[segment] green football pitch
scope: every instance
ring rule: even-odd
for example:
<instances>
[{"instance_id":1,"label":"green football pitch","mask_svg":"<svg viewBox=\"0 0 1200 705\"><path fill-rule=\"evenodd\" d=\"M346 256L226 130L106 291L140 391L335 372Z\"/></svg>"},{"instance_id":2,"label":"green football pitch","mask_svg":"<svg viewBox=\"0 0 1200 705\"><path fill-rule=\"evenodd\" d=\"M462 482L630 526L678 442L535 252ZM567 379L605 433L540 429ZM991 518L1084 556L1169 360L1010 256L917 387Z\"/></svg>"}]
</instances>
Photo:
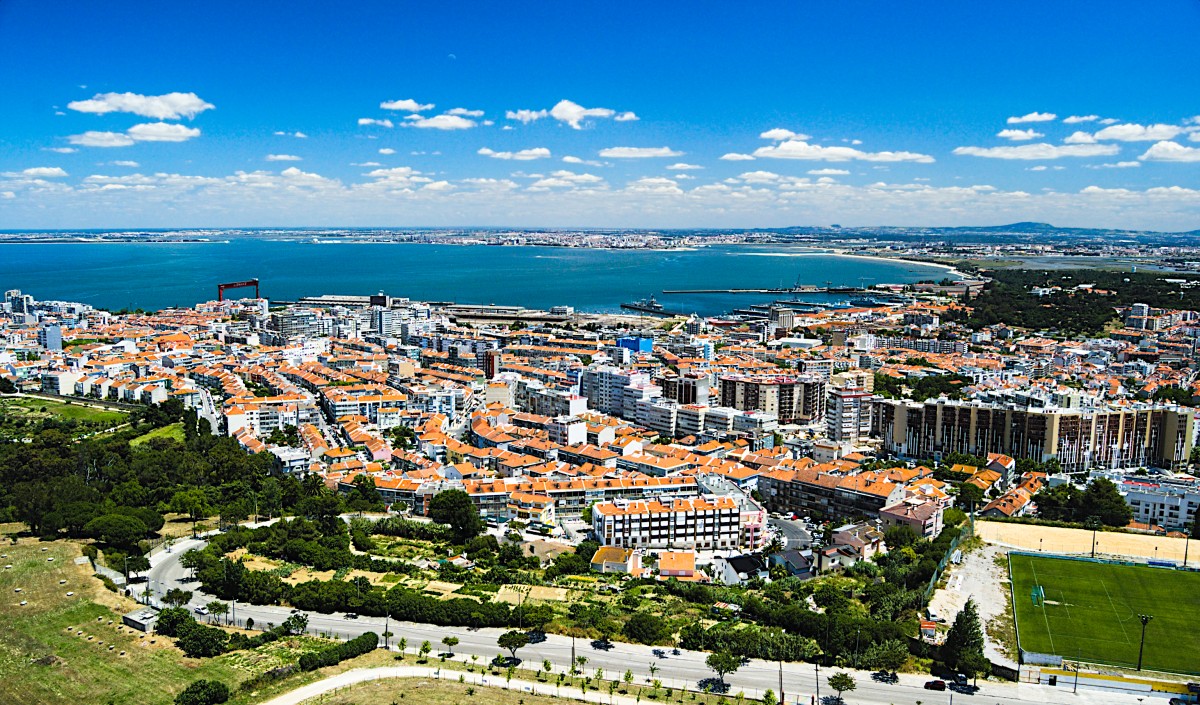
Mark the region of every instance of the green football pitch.
<instances>
[{"instance_id":1,"label":"green football pitch","mask_svg":"<svg viewBox=\"0 0 1200 705\"><path fill-rule=\"evenodd\" d=\"M1021 648L1027 651L1056 654L1066 659L1133 667L1137 662L1142 626L1137 614L1153 615L1146 629L1143 669L1200 674L1200 574L1145 566L1121 566L1057 558L1012 554L1010 560L1014 607ZM1032 596L1035 586L1041 586L1045 600L1036 605Z\"/></svg>"}]
</instances>

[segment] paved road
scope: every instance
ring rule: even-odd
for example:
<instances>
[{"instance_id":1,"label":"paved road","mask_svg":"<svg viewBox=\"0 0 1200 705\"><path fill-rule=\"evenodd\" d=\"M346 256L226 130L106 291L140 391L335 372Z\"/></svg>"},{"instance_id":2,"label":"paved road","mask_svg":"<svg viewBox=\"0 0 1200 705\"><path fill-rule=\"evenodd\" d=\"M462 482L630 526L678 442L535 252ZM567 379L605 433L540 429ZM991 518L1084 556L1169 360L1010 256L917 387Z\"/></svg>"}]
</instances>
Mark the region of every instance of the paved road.
<instances>
[{"instance_id":1,"label":"paved road","mask_svg":"<svg viewBox=\"0 0 1200 705\"><path fill-rule=\"evenodd\" d=\"M811 537L801 521L795 521L772 518L768 520L769 525L776 528L781 534L787 549L804 549L809 547L811 543Z\"/></svg>"},{"instance_id":2,"label":"paved road","mask_svg":"<svg viewBox=\"0 0 1200 705\"><path fill-rule=\"evenodd\" d=\"M536 667L547 658L558 672L571 663L574 656L587 657L586 669L603 668L607 675L621 674L631 669L640 683L657 677L666 686L696 688L700 682L715 676L704 663L707 653L683 650L678 653L635 644L615 643L608 650L593 647L592 642L549 634L544 641L523 648L517 653L527 666ZM443 637L453 634L460 639L455 652L479 656L481 664L504 652L496 643L502 629L471 630L364 617L349 620L342 613L328 614L309 612L309 632L346 639L370 631L392 631L391 646L403 636L412 650L428 639L437 649ZM975 695L956 695L960 702L982 705L1007 705L1056 702L1135 705L1139 701L1134 696L1085 691L1073 696L1069 689L1023 684L986 682ZM874 682L868 672L845 669L855 675L858 685L849 702L882 705L922 702L926 705L950 704L950 693L927 691L922 688L928 677L903 673L896 684ZM165 551L152 555L149 576L156 601L169 588L176 587L196 591L190 607L202 606L213 598L200 593L178 561L183 552L203 545L203 540L188 539L176 542L170 554ZM779 690L780 666L776 663L752 660L727 679L732 694L742 691L754 698L765 689ZM817 670L812 664L783 664L784 693L802 695L806 704L817 691ZM253 617L256 627L282 623L291 610L282 606L233 605L238 623ZM825 680L834 671L822 668L820 672L820 696L831 695Z\"/></svg>"}]
</instances>

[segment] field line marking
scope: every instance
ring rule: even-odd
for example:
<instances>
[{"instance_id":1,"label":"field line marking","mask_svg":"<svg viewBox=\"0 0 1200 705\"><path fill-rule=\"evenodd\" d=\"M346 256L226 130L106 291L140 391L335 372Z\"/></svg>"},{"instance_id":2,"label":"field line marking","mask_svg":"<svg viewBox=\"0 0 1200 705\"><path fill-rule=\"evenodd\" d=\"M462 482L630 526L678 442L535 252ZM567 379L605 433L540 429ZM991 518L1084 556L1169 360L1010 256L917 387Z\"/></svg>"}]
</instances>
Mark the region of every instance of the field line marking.
<instances>
[{"instance_id":1,"label":"field line marking","mask_svg":"<svg viewBox=\"0 0 1200 705\"><path fill-rule=\"evenodd\" d=\"M1054 644L1053 636L1045 606L1044 591L1044 585L1043 587L1043 598L1041 606L1046 627L1048 639L1049 639L1051 647L1051 651L1057 653ZM1028 558L1030 567L1034 577L1035 585L1040 585L1040 582L1037 576L1036 566L1035 568L1032 558Z\"/></svg>"},{"instance_id":2,"label":"field line marking","mask_svg":"<svg viewBox=\"0 0 1200 705\"><path fill-rule=\"evenodd\" d=\"M1099 581L1105 591L1113 611L1117 622L1121 629L1126 643L1131 643L1129 640L1128 635L1123 626L1122 620L1116 610L1115 605L1104 581L1101 578Z\"/></svg>"}]
</instances>

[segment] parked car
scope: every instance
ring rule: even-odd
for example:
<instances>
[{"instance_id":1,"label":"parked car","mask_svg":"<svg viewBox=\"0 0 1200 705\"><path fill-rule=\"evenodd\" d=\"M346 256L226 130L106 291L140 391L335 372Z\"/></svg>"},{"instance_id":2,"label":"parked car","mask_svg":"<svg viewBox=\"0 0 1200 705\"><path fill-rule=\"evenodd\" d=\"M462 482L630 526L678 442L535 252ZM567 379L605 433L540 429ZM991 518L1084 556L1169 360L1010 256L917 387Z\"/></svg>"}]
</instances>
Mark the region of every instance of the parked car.
<instances>
[{"instance_id":1,"label":"parked car","mask_svg":"<svg viewBox=\"0 0 1200 705\"><path fill-rule=\"evenodd\" d=\"M947 688L947 684L942 680L929 680L924 685L924 689L936 691L945 691Z\"/></svg>"},{"instance_id":2,"label":"parked car","mask_svg":"<svg viewBox=\"0 0 1200 705\"><path fill-rule=\"evenodd\" d=\"M954 675L954 680L955 684L960 686L964 686L968 685L968 680L965 674L959 673Z\"/></svg>"},{"instance_id":3,"label":"parked car","mask_svg":"<svg viewBox=\"0 0 1200 705\"><path fill-rule=\"evenodd\" d=\"M199 606L194 608L194 612L199 615L207 615L209 611L208 611L207 607L203 606Z\"/></svg>"},{"instance_id":4,"label":"parked car","mask_svg":"<svg viewBox=\"0 0 1200 705\"><path fill-rule=\"evenodd\" d=\"M358 618L358 614L356 613L346 613L345 616L346 619L356 619Z\"/></svg>"}]
</instances>

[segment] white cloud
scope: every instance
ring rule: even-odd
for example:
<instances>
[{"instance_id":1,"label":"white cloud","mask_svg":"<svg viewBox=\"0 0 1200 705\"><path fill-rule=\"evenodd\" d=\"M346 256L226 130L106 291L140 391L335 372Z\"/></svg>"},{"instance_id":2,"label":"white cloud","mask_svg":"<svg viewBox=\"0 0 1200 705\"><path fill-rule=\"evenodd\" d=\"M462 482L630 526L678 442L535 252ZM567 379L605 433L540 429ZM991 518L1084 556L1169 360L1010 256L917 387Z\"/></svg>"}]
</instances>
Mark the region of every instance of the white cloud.
<instances>
[{"instance_id":1,"label":"white cloud","mask_svg":"<svg viewBox=\"0 0 1200 705\"><path fill-rule=\"evenodd\" d=\"M1200 131L1192 131L1188 137L1189 141L1200 142Z\"/></svg>"},{"instance_id":2,"label":"white cloud","mask_svg":"<svg viewBox=\"0 0 1200 705\"><path fill-rule=\"evenodd\" d=\"M436 192L453 190L455 187L447 181L443 180L440 180L429 183L422 187L422 190Z\"/></svg>"},{"instance_id":3,"label":"white cloud","mask_svg":"<svg viewBox=\"0 0 1200 705\"><path fill-rule=\"evenodd\" d=\"M198 114L215 106L201 99L194 93L184 93L176 92L155 96L149 96L126 92L97 94L92 99L69 102L67 108L83 113L102 114L117 112L130 113L144 117L160 119L178 119L182 117L193 118Z\"/></svg>"},{"instance_id":4,"label":"white cloud","mask_svg":"<svg viewBox=\"0 0 1200 705\"><path fill-rule=\"evenodd\" d=\"M412 99L401 99L399 100L385 101L380 104L380 108L388 110L408 112L411 113L417 113L432 109L436 105L432 104L421 104Z\"/></svg>"},{"instance_id":5,"label":"white cloud","mask_svg":"<svg viewBox=\"0 0 1200 705\"><path fill-rule=\"evenodd\" d=\"M34 178L59 178L68 176L68 173L60 167L35 167L23 169L21 175Z\"/></svg>"},{"instance_id":6,"label":"white cloud","mask_svg":"<svg viewBox=\"0 0 1200 705\"><path fill-rule=\"evenodd\" d=\"M1014 141L1026 141L1046 136L1030 128L1031 129L1005 129L997 133L997 137Z\"/></svg>"},{"instance_id":7,"label":"white cloud","mask_svg":"<svg viewBox=\"0 0 1200 705\"><path fill-rule=\"evenodd\" d=\"M129 160L116 160L109 162L109 165L132 168L137 168L141 166L138 162Z\"/></svg>"},{"instance_id":8,"label":"white cloud","mask_svg":"<svg viewBox=\"0 0 1200 705\"><path fill-rule=\"evenodd\" d=\"M1147 161L1184 162L1200 162L1200 148L1189 147L1170 141L1160 141L1151 146L1147 151L1140 156L1138 160Z\"/></svg>"},{"instance_id":9,"label":"white cloud","mask_svg":"<svg viewBox=\"0 0 1200 705\"><path fill-rule=\"evenodd\" d=\"M302 161L301 157L295 155L285 154L269 154L265 157L267 161L275 162L282 161Z\"/></svg>"},{"instance_id":10,"label":"white cloud","mask_svg":"<svg viewBox=\"0 0 1200 705\"><path fill-rule=\"evenodd\" d=\"M155 123L145 123L132 126L127 130L127 134L133 139L137 141L164 142L182 142L199 136L202 132L197 128L190 128L183 125L159 122Z\"/></svg>"},{"instance_id":11,"label":"white cloud","mask_svg":"<svg viewBox=\"0 0 1200 705\"><path fill-rule=\"evenodd\" d=\"M1064 124L1075 124L1095 121L1099 119L1099 115L1092 115L1076 116L1072 115L1063 119Z\"/></svg>"},{"instance_id":12,"label":"white cloud","mask_svg":"<svg viewBox=\"0 0 1200 705\"><path fill-rule=\"evenodd\" d=\"M90 147L124 147L134 144L134 140L126 134L114 132L88 131L81 134L68 136L71 144Z\"/></svg>"},{"instance_id":13,"label":"white cloud","mask_svg":"<svg viewBox=\"0 0 1200 705\"><path fill-rule=\"evenodd\" d=\"M68 154L77 152L78 150L74 148L70 147L52 147L43 149L46 151L63 154Z\"/></svg>"},{"instance_id":14,"label":"white cloud","mask_svg":"<svg viewBox=\"0 0 1200 705\"><path fill-rule=\"evenodd\" d=\"M551 157L551 151L547 148L542 147L525 149L513 152L497 152L485 147L480 149L476 152L481 155L497 159L508 160L527 161Z\"/></svg>"},{"instance_id":15,"label":"white cloud","mask_svg":"<svg viewBox=\"0 0 1200 705\"><path fill-rule=\"evenodd\" d=\"M683 155L683 152L672 150L668 147L613 147L600 150L599 156L610 158L648 158L677 157Z\"/></svg>"},{"instance_id":16,"label":"white cloud","mask_svg":"<svg viewBox=\"0 0 1200 705\"><path fill-rule=\"evenodd\" d=\"M483 110L472 110L459 107L450 110L445 114L451 115L455 115L467 117L481 117L485 114Z\"/></svg>"},{"instance_id":17,"label":"white cloud","mask_svg":"<svg viewBox=\"0 0 1200 705\"><path fill-rule=\"evenodd\" d=\"M636 114L631 111L626 111L616 115L613 119L617 122L624 122L637 121L641 119Z\"/></svg>"},{"instance_id":18,"label":"white cloud","mask_svg":"<svg viewBox=\"0 0 1200 705\"><path fill-rule=\"evenodd\" d=\"M932 163L934 158L928 155L912 152L902 151L866 152L850 147L832 146L828 147L811 144L799 139L790 139L776 145L755 149L754 157L793 159L816 161L832 161L836 162L856 160L875 162L907 162Z\"/></svg>"},{"instance_id":19,"label":"white cloud","mask_svg":"<svg viewBox=\"0 0 1200 705\"><path fill-rule=\"evenodd\" d=\"M427 118L418 115L410 115L406 117L402 126L428 129L453 130L469 129L478 125L475 121L458 115L443 114Z\"/></svg>"},{"instance_id":20,"label":"white cloud","mask_svg":"<svg viewBox=\"0 0 1200 705\"><path fill-rule=\"evenodd\" d=\"M719 158L720 160L731 161L747 161L754 160L755 157L747 154L733 153L726 153Z\"/></svg>"},{"instance_id":21,"label":"white cloud","mask_svg":"<svg viewBox=\"0 0 1200 705\"><path fill-rule=\"evenodd\" d=\"M582 129L582 121L589 117L604 118L612 117L616 111L606 108L586 108L569 100L560 100L550 111L550 116L559 121L567 124L577 130Z\"/></svg>"},{"instance_id":22,"label":"white cloud","mask_svg":"<svg viewBox=\"0 0 1200 705\"><path fill-rule=\"evenodd\" d=\"M1120 161L1113 163L1105 163L1097 165L1085 165L1086 168L1097 169L1132 168L1136 168L1141 166L1141 162L1137 161Z\"/></svg>"},{"instance_id":23,"label":"white cloud","mask_svg":"<svg viewBox=\"0 0 1200 705\"><path fill-rule=\"evenodd\" d=\"M0 191L0 199L15 199L15 192L11 191Z\"/></svg>"},{"instance_id":24,"label":"white cloud","mask_svg":"<svg viewBox=\"0 0 1200 705\"><path fill-rule=\"evenodd\" d=\"M1015 124L1035 122L1043 122L1055 120L1058 115L1051 113L1032 112L1022 116L1016 116L1007 118L1007 124Z\"/></svg>"},{"instance_id":25,"label":"white cloud","mask_svg":"<svg viewBox=\"0 0 1200 705\"><path fill-rule=\"evenodd\" d=\"M1106 118L1098 121L1100 124L1107 125L1111 125L1120 122L1118 119L1112 118Z\"/></svg>"},{"instance_id":26,"label":"white cloud","mask_svg":"<svg viewBox=\"0 0 1200 705\"><path fill-rule=\"evenodd\" d=\"M604 166L604 164L598 161L592 160L585 160L576 156L568 155L561 158L564 163L589 165L590 166Z\"/></svg>"},{"instance_id":27,"label":"white cloud","mask_svg":"<svg viewBox=\"0 0 1200 705\"><path fill-rule=\"evenodd\" d=\"M780 141L792 139L807 140L811 138L809 135L798 133L782 128L774 128L759 134L760 138L771 140Z\"/></svg>"},{"instance_id":28,"label":"white cloud","mask_svg":"<svg viewBox=\"0 0 1200 705\"><path fill-rule=\"evenodd\" d=\"M356 121L359 126L376 126L388 128L393 128L394 126L393 122L388 119L360 118Z\"/></svg>"},{"instance_id":29,"label":"white cloud","mask_svg":"<svg viewBox=\"0 0 1200 705\"><path fill-rule=\"evenodd\" d=\"M528 188L532 190L543 190L557 188L594 187L603 184L603 178L589 173L578 173L565 170L558 170L545 177L541 177Z\"/></svg>"},{"instance_id":30,"label":"white cloud","mask_svg":"<svg viewBox=\"0 0 1200 705\"><path fill-rule=\"evenodd\" d=\"M634 193L661 195L683 195L683 191L674 180L663 177L643 177L627 184L626 191Z\"/></svg>"},{"instance_id":31,"label":"white cloud","mask_svg":"<svg viewBox=\"0 0 1200 705\"><path fill-rule=\"evenodd\" d=\"M1142 141L1153 141L1170 140L1183 132L1183 128L1174 125L1156 124L1145 126L1138 124L1116 124L1102 129L1094 135L1097 140Z\"/></svg>"},{"instance_id":32,"label":"white cloud","mask_svg":"<svg viewBox=\"0 0 1200 705\"><path fill-rule=\"evenodd\" d=\"M1044 165L1039 165L1028 168L1028 171L1040 172L1041 171L1045 171L1049 168Z\"/></svg>"},{"instance_id":33,"label":"white cloud","mask_svg":"<svg viewBox=\"0 0 1200 705\"><path fill-rule=\"evenodd\" d=\"M1093 144L1097 141L1092 134L1084 131L1076 131L1062 140L1067 144Z\"/></svg>"},{"instance_id":34,"label":"white cloud","mask_svg":"<svg viewBox=\"0 0 1200 705\"><path fill-rule=\"evenodd\" d=\"M396 152L396 150L391 148L380 148L378 151L379 154L384 155L394 155Z\"/></svg>"},{"instance_id":35,"label":"white cloud","mask_svg":"<svg viewBox=\"0 0 1200 705\"><path fill-rule=\"evenodd\" d=\"M351 163L350 166L363 167L379 167L383 165L379 162L371 161L356 163Z\"/></svg>"},{"instance_id":36,"label":"white cloud","mask_svg":"<svg viewBox=\"0 0 1200 705\"><path fill-rule=\"evenodd\" d=\"M847 170L832 168L824 168L807 171L807 173L811 175L824 176L849 175L851 173Z\"/></svg>"},{"instance_id":37,"label":"white cloud","mask_svg":"<svg viewBox=\"0 0 1200 705\"><path fill-rule=\"evenodd\" d=\"M671 170L696 170L703 169L703 166L680 162L667 166L666 169Z\"/></svg>"},{"instance_id":38,"label":"white cloud","mask_svg":"<svg viewBox=\"0 0 1200 705\"><path fill-rule=\"evenodd\" d=\"M515 111L510 110L506 112L506 118L510 120L515 120L527 124L549 116L549 111L545 110L534 110L520 109Z\"/></svg>"},{"instance_id":39,"label":"white cloud","mask_svg":"<svg viewBox=\"0 0 1200 705\"><path fill-rule=\"evenodd\" d=\"M1041 160L1073 157L1111 156L1119 152L1117 145L1081 144L1061 146L1044 143L1037 143L1018 146L1009 146L986 148L969 146L954 148L953 154L990 158L1017 160Z\"/></svg>"},{"instance_id":40,"label":"white cloud","mask_svg":"<svg viewBox=\"0 0 1200 705\"><path fill-rule=\"evenodd\" d=\"M291 132L291 133L283 131L275 131L274 134L276 136L288 136L297 138L301 139L305 139L309 136L304 133L299 131Z\"/></svg>"},{"instance_id":41,"label":"white cloud","mask_svg":"<svg viewBox=\"0 0 1200 705\"><path fill-rule=\"evenodd\" d=\"M747 183L759 184L776 182L780 179L779 175L773 172L758 170L759 171L745 172L738 176L739 179Z\"/></svg>"}]
</instances>

